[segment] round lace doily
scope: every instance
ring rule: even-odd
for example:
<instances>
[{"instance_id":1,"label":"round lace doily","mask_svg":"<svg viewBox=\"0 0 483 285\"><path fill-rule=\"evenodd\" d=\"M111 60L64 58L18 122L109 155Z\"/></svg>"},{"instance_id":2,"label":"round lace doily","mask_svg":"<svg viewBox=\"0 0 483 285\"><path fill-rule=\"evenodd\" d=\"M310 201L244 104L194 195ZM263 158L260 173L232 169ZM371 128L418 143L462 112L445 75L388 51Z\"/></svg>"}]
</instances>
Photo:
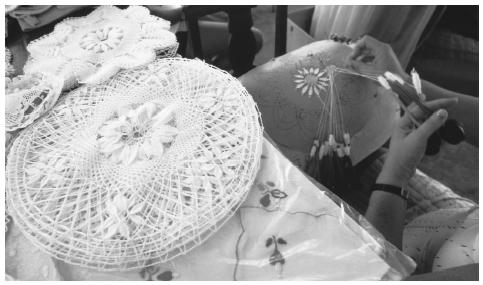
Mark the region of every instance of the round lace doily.
<instances>
[{"instance_id":1,"label":"round lace doily","mask_svg":"<svg viewBox=\"0 0 483 285\"><path fill-rule=\"evenodd\" d=\"M233 214L244 199L256 176L261 154L262 128L258 110L252 98L237 80L228 74L197 60L172 58L158 60L144 67L123 71L102 85L80 87L64 97L49 113L19 135L13 144L9 154L6 175L9 212L22 230L33 242L60 260L101 270L123 270L143 267L168 260L185 253L201 243L219 228Z\"/></svg>"},{"instance_id":2,"label":"round lace doily","mask_svg":"<svg viewBox=\"0 0 483 285\"><path fill-rule=\"evenodd\" d=\"M5 130L11 132L27 126L54 106L61 93L62 87L62 80L51 74L43 73L35 73L31 74L17 76L10 80L6 81L5 114Z\"/></svg>"},{"instance_id":3,"label":"round lace doily","mask_svg":"<svg viewBox=\"0 0 483 285\"><path fill-rule=\"evenodd\" d=\"M175 35L169 31L170 23L160 18L150 15L149 9L139 6L131 6L123 10L112 6L101 6L85 17L68 18L56 25L53 32L29 43L27 49L31 55L24 68L25 73L45 71L64 77L64 90L69 89L79 83L100 83L111 77L121 69L127 69L141 66L153 61L157 57L174 57L178 46Z\"/></svg>"}]
</instances>

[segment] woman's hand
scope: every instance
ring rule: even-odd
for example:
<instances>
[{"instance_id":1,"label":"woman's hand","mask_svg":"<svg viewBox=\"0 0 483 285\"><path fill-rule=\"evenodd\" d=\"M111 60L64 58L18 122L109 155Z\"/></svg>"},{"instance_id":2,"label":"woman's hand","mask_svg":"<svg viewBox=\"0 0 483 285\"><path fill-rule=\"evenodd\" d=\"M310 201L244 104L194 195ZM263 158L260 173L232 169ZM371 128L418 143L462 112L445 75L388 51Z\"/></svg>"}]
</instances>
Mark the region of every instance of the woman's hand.
<instances>
[{"instance_id":1,"label":"woman's hand","mask_svg":"<svg viewBox=\"0 0 483 285\"><path fill-rule=\"evenodd\" d=\"M404 79L408 78L398 59L390 45L379 41L372 37L367 35L366 35L356 42L353 50L346 60L346 67L351 68L360 73L373 74L382 74L387 71L389 71L400 76Z\"/></svg>"},{"instance_id":2,"label":"woman's hand","mask_svg":"<svg viewBox=\"0 0 483 285\"><path fill-rule=\"evenodd\" d=\"M366 35L355 43L351 54L346 58L346 67L361 73L376 75L382 74L386 71L389 71L400 76L405 82L412 82L411 77L404 71L399 62L390 45L381 42L371 37ZM451 91L437 86L424 80L421 80L423 93L426 95L426 100L430 100L442 98L459 98L459 104L450 110L450 117L460 122L464 127L467 141L476 147L479 147L478 140L478 98Z\"/></svg>"},{"instance_id":3,"label":"woman's hand","mask_svg":"<svg viewBox=\"0 0 483 285\"><path fill-rule=\"evenodd\" d=\"M428 138L439 128L443 125L447 118L448 114L445 109L459 102L455 97L451 99L440 99L424 103L432 110L437 110L418 127L416 129L407 113L401 118L392 135L391 139L389 152L381 172L376 183L389 184L403 188L414 173L416 168L424 154ZM410 105L409 110L417 120L422 121L423 113L421 109L415 105Z\"/></svg>"}]
</instances>

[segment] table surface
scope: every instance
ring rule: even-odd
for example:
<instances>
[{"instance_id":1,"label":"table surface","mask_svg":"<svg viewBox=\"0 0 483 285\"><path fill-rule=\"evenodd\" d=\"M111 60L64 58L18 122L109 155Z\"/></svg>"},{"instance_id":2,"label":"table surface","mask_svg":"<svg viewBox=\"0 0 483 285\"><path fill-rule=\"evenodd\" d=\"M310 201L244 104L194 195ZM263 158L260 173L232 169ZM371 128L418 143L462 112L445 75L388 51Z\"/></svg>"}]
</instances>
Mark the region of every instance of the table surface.
<instances>
[{"instance_id":1,"label":"table surface","mask_svg":"<svg viewBox=\"0 0 483 285\"><path fill-rule=\"evenodd\" d=\"M38 248L18 230L14 221L9 224L9 230L6 234L6 273L13 278L23 280L204 280L304 280L360 280L401 279L412 271L414 265L410 259L383 239L381 235L358 214L323 186L314 181L285 158L267 135L263 147L260 171L247 198L233 217L205 243L187 254L178 257L171 261L133 271L108 273L84 268L55 260ZM21 74L22 58L22 47L25 54L25 39L21 38L11 41L9 46L17 59L16 71Z\"/></svg>"},{"instance_id":2,"label":"table surface","mask_svg":"<svg viewBox=\"0 0 483 285\"><path fill-rule=\"evenodd\" d=\"M187 253L167 262L125 272L104 272L69 264L52 258L37 247L19 231L14 222L10 224L6 239L6 273L15 279L26 280L211 280L362 280L401 279L412 271L414 265L408 257L387 242L357 213L353 211L323 186L313 182L287 159L268 140L264 140L260 171L246 199L236 213L212 236L206 242Z\"/></svg>"}]
</instances>

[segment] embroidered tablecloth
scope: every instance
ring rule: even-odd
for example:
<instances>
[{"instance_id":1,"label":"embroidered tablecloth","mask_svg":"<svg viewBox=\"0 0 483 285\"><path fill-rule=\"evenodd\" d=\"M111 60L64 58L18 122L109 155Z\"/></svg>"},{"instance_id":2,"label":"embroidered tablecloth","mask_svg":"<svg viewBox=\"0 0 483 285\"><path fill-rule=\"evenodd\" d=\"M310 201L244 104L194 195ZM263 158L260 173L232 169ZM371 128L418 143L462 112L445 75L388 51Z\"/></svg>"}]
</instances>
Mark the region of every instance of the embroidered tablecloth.
<instances>
[{"instance_id":1,"label":"embroidered tablecloth","mask_svg":"<svg viewBox=\"0 0 483 285\"><path fill-rule=\"evenodd\" d=\"M400 279L410 274L414 268L414 262L382 238L380 234L369 225L365 219L342 202L323 186L314 182L282 155L280 151L265 138L263 148L261 168L249 195L236 214L209 239L205 243L184 255L165 263L133 271L123 272L101 272L70 265L54 259L38 249L19 232L15 225L15 221L9 223L9 230L6 237L6 257L5 261L7 278L26 280L288 280L365 280Z\"/></svg>"}]
</instances>

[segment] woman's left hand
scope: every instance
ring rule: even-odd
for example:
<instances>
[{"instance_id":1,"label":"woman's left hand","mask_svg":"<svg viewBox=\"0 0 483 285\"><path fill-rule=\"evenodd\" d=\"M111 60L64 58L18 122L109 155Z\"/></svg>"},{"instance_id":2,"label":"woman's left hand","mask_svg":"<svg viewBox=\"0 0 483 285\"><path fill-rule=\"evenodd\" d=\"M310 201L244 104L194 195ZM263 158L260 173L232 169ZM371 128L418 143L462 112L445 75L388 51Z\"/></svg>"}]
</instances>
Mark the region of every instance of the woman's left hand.
<instances>
[{"instance_id":1,"label":"woman's left hand","mask_svg":"<svg viewBox=\"0 0 483 285\"><path fill-rule=\"evenodd\" d=\"M457 103L457 97L450 99L440 99L428 102L425 102L426 106L433 110L437 110L418 127L416 129L407 113L403 116L396 127L391 138L389 153L376 183L389 184L400 187L404 187L414 173L416 168L424 154L428 138L439 128L443 125L447 118L448 114L445 109ZM421 122L423 119L423 113L421 109L415 105L411 105L409 109L413 116Z\"/></svg>"}]
</instances>

